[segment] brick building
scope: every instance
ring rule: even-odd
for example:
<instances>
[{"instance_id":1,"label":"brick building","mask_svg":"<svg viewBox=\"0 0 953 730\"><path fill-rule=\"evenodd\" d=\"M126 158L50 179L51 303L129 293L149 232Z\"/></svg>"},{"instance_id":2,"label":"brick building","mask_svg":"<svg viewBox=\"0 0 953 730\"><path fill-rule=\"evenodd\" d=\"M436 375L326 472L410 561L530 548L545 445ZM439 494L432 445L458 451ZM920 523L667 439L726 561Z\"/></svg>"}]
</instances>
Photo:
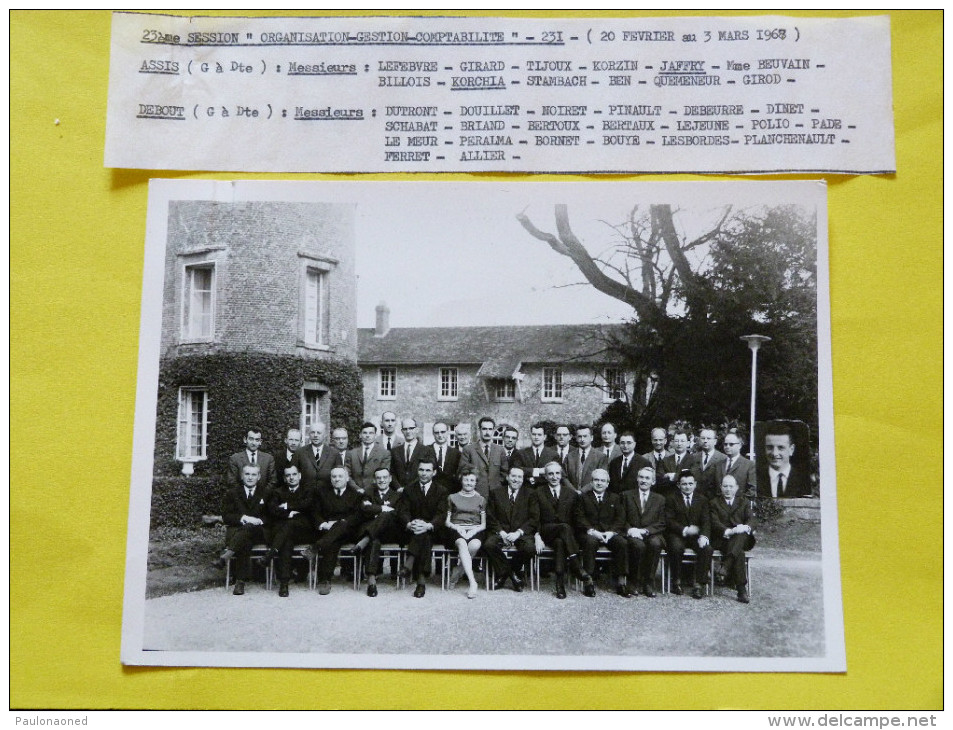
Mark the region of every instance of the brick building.
<instances>
[{"instance_id":1,"label":"brick building","mask_svg":"<svg viewBox=\"0 0 953 730\"><path fill-rule=\"evenodd\" d=\"M229 454L239 450L245 429L253 425L263 429L265 451L278 449L283 432L290 426L306 427L316 418L353 427L360 417L360 379L355 363L357 352L353 206L321 203L174 201L169 206L161 337L160 379L155 457L155 475L190 474L214 476L221 473Z\"/></svg>"},{"instance_id":2,"label":"brick building","mask_svg":"<svg viewBox=\"0 0 953 730\"><path fill-rule=\"evenodd\" d=\"M389 310L383 303L377 307L376 327L358 329L358 360L363 376L365 418L378 423L381 412L388 411L417 418L426 444L432 441L430 426L437 421L472 424L475 434L478 418L487 414L498 423L498 441L502 436L502 423L519 428L521 446L529 444L529 426L538 421L581 424L595 422L614 399L625 398L627 376L606 351L606 333L615 326L581 325L389 328Z\"/></svg>"}]
</instances>

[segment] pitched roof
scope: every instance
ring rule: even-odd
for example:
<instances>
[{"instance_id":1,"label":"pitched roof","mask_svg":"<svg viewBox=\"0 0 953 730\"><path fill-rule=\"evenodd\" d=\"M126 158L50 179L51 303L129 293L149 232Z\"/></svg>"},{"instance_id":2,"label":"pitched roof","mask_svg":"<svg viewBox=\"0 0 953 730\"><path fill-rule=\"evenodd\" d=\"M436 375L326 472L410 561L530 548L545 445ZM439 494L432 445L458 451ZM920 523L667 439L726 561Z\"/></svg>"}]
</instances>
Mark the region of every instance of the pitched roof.
<instances>
[{"instance_id":1,"label":"pitched roof","mask_svg":"<svg viewBox=\"0 0 953 730\"><path fill-rule=\"evenodd\" d=\"M404 364L481 365L480 376L498 378L512 377L520 363L611 362L617 359L605 352L605 334L623 325L545 325L539 326L420 327L390 329L384 337L376 337L374 328L358 328L358 364L400 365Z\"/></svg>"}]
</instances>

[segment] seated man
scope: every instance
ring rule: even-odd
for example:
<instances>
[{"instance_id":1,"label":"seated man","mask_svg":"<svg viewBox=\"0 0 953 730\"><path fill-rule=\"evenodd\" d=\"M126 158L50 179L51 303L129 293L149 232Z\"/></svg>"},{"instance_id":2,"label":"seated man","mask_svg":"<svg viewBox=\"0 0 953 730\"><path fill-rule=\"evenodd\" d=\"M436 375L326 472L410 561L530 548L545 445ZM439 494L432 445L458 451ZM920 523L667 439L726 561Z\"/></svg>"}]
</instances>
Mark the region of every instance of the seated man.
<instances>
[{"instance_id":1,"label":"seated man","mask_svg":"<svg viewBox=\"0 0 953 730\"><path fill-rule=\"evenodd\" d=\"M686 469L681 471L678 482L680 492L669 495L666 505L666 543L668 548L672 581L672 593L679 595L683 593L680 581L682 569L682 561L686 547L692 548L696 553L692 598L701 599L704 595L703 585L708 581L712 551L710 540L710 511L708 503L702 496L695 494L696 480L693 471Z\"/></svg>"},{"instance_id":2,"label":"seated man","mask_svg":"<svg viewBox=\"0 0 953 730\"><path fill-rule=\"evenodd\" d=\"M448 511L448 495L444 488L433 482L435 470L432 456L424 455L418 463L418 480L405 488L398 505L399 523L409 535L405 565L401 570L401 577L412 576L416 584L414 597L423 598L426 590L426 582L432 571L432 551L434 540L434 535L444 527Z\"/></svg>"},{"instance_id":3,"label":"seated man","mask_svg":"<svg viewBox=\"0 0 953 730\"><path fill-rule=\"evenodd\" d=\"M360 506L363 496L355 490L348 488L348 473L343 466L333 467L330 473L331 487L318 487L316 495L314 518L318 536L314 549L318 554L318 567L319 595L328 595L330 591L330 581L339 558L340 548L346 543L355 539L357 526L360 521Z\"/></svg>"},{"instance_id":4,"label":"seated man","mask_svg":"<svg viewBox=\"0 0 953 730\"><path fill-rule=\"evenodd\" d=\"M608 492L609 484L609 473L604 469L596 469L592 474L591 480L592 490L581 495L576 504L576 525L583 556L585 570L592 576L595 571L595 559L597 550L601 547L608 547L612 555L612 572L616 581L616 592L623 597L630 596L627 585L628 561L628 545L623 533L625 518L625 509L620 495ZM584 587L584 596L595 597L594 585L591 581Z\"/></svg>"},{"instance_id":5,"label":"seated man","mask_svg":"<svg viewBox=\"0 0 953 730\"><path fill-rule=\"evenodd\" d=\"M512 581L513 589L518 592L522 591L525 581L523 569L532 559L535 554L534 536L538 526L538 502L531 500L531 489L523 486L524 476L523 468L513 466L508 469L507 480L508 486L491 490L487 509L487 537L484 543L484 550L492 566L496 577L494 588L498 589L504 586L509 577ZM510 565L504 552L504 548L517 548Z\"/></svg>"},{"instance_id":6,"label":"seated man","mask_svg":"<svg viewBox=\"0 0 953 730\"><path fill-rule=\"evenodd\" d=\"M226 548L215 563L216 567L224 568L233 556L236 560L236 582L233 595L244 595L245 583L249 578L251 548L256 544L267 542L264 528L267 517L268 488L259 485L260 475L260 466L248 464L241 468L241 485L229 485L223 501L223 521L226 526Z\"/></svg>"},{"instance_id":7,"label":"seated man","mask_svg":"<svg viewBox=\"0 0 953 730\"><path fill-rule=\"evenodd\" d=\"M381 466L374 471L376 488L364 493L360 508L363 522L358 529L359 539L355 546L355 550L365 550L365 570L368 582L367 597L377 597L376 579L381 567L380 552L382 543L400 543L403 537L403 531L398 519L397 507L400 494L391 487L392 476L387 466Z\"/></svg>"},{"instance_id":8,"label":"seated man","mask_svg":"<svg viewBox=\"0 0 953 730\"><path fill-rule=\"evenodd\" d=\"M726 475L722 481L721 490L722 496L710 501L711 531L714 546L722 552L722 566L718 574L722 581L726 579L737 589L737 600L742 603L749 603L750 599L748 594L744 552L751 549L755 543L752 508L749 500L738 494L739 486L734 476Z\"/></svg>"},{"instance_id":9,"label":"seated man","mask_svg":"<svg viewBox=\"0 0 953 730\"><path fill-rule=\"evenodd\" d=\"M655 597L654 583L660 555L665 546L663 534L665 529L665 500L661 495L654 493L652 489L656 481L657 471L651 467L642 467L637 474L638 489L624 492L623 497L626 515L625 526L629 549L629 579L634 580L635 590L641 590L646 597Z\"/></svg>"},{"instance_id":10,"label":"seated man","mask_svg":"<svg viewBox=\"0 0 953 730\"><path fill-rule=\"evenodd\" d=\"M314 539L314 531L311 519L315 505L315 494L313 490L300 485L302 475L294 463L286 467L280 481L280 486L272 491L268 504L268 511L272 518L270 547L268 555L269 559L278 558L279 597L288 597L292 558L294 544L309 543Z\"/></svg>"}]
</instances>

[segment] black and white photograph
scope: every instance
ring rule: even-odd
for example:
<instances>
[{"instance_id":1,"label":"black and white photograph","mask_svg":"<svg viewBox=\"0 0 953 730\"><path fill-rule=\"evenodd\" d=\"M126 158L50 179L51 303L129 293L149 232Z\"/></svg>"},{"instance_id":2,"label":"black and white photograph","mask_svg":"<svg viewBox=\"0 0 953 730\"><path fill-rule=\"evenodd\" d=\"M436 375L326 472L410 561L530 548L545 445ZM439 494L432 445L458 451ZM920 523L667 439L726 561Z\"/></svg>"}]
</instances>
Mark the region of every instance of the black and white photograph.
<instances>
[{"instance_id":1,"label":"black and white photograph","mask_svg":"<svg viewBox=\"0 0 953 730\"><path fill-rule=\"evenodd\" d=\"M667 671L846 671L837 527L830 342L826 188L823 182L234 182L152 180L149 191L121 659L131 665Z\"/></svg>"}]
</instances>

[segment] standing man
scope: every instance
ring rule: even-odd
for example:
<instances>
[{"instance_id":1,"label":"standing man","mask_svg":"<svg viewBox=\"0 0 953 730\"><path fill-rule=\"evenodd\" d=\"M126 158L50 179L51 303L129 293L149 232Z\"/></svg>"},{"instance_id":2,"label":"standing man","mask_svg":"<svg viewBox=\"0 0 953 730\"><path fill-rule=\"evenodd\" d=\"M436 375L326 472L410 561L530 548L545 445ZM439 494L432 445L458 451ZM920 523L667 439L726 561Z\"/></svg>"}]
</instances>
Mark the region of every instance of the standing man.
<instances>
[{"instance_id":1,"label":"standing man","mask_svg":"<svg viewBox=\"0 0 953 730\"><path fill-rule=\"evenodd\" d=\"M404 489L415 481L417 477L417 467L426 449L419 441L416 420L412 418L404 418L401 423L403 435L403 443L391 449L391 470L397 489Z\"/></svg>"},{"instance_id":2,"label":"standing man","mask_svg":"<svg viewBox=\"0 0 953 730\"><path fill-rule=\"evenodd\" d=\"M642 454L656 470L656 480L663 479L666 472L664 461L665 457L671 453L666 449L667 437L667 433L665 429L658 427L652 429L651 434L652 451Z\"/></svg>"},{"instance_id":3,"label":"standing man","mask_svg":"<svg viewBox=\"0 0 953 730\"><path fill-rule=\"evenodd\" d=\"M651 467L642 467L637 474L638 489L624 492L623 497L626 515L625 526L629 552L629 579L634 582L634 590L641 590L646 597L655 597L654 583L661 551L665 548L664 536L665 526L665 499L652 491L657 476Z\"/></svg>"},{"instance_id":4,"label":"standing man","mask_svg":"<svg viewBox=\"0 0 953 730\"><path fill-rule=\"evenodd\" d=\"M247 465L255 465L259 466L262 484L269 490L274 488L277 484L274 459L270 454L259 450L262 442L262 432L260 428L254 427L248 429L244 439L245 449L230 456L228 464L228 484L238 485L242 483L242 468Z\"/></svg>"},{"instance_id":5,"label":"standing man","mask_svg":"<svg viewBox=\"0 0 953 730\"><path fill-rule=\"evenodd\" d=\"M313 490L300 486L301 476L296 465L292 463L286 467L281 484L272 492L268 504L269 512L272 518L272 533L268 559L278 558L279 597L288 597L293 548L296 544L311 543L314 539L314 531L312 521L316 496Z\"/></svg>"},{"instance_id":6,"label":"standing man","mask_svg":"<svg viewBox=\"0 0 953 730\"><path fill-rule=\"evenodd\" d=\"M571 446L571 433L568 425L561 424L557 426L555 433L556 447L557 454L556 458L562 468L563 474L567 474L570 455L576 448Z\"/></svg>"},{"instance_id":7,"label":"standing man","mask_svg":"<svg viewBox=\"0 0 953 730\"><path fill-rule=\"evenodd\" d=\"M739 429L733 428L726 433L723 443L726 457L723 468L719 470L719 483L723 483L724 476L733 476L742 495L748 499L754 499L757 494L757 482L756 469L754 463L740 454L745 442L745 436Z\"/></svg>"},{"instance_id":8,"label":"standing man","mask_svg":"<svg viewBox=\"0 0 953 730\"><path fill-rule=\"evenodd\" d=\"M593 435L591 426L579 426L576 430L576 438L577 448L571 451L568 458L567 475L570 482L577 491L586 492L591 490L590 482L593 472L597 469L608 470L609 463L604 451L593 447Z\"/></svg>"},{"instance_id":9,"label":"standing man","mask_svg":"<svg viewBox=\"0 0 953 730\"><path fill-rule=\"evenodd\" d=\"M450 494L460 491L460 483L457 477L460 465L460 450L449 445L450 430L447 424L443 422L438 422L433 425L432 430L434 441L428 448L435 467L434 481L445 489Z\"/></svg>"},{"instance_id":10,"label":"standing man","mask_svg":"<svg viewBox=\"0 0 953 730\"><path fill-rule=\"evenodd\" d=\"M347 469L347 457L349 441L349 436L347 430L341 427L333 429L331 436L331 440L334 451L333 454L333 467L341 466Z\"/></svg>"},{"instance_id":11,"label":"standing man","mask_svg":"<svg viewBox=\"0 0 953 730\"><path fill-rule=\"evenodd\" d=\"M768 467L766 484L761 487L761 496L768 496L776 498L789 498L810 495L812 491L808 475L795 468L791 461L795 448L792 431L787 423L768 422L765 434L765 454Z\"/></svg>"},{"instance_id":12,"label":"standing man","mask_svg":"<svg viewBox=\"0 0 953 730\"><path fill-rule=\"evenodd\" d=\"M600 432L601 442L599 447L606 455L609 463L622 453L616 441L617 434L615 426L610 422L605 422L601 428Z\"/></svg>"},{"instance_id":13,"label":"standing man","mask_svg":"<svg viewBox=\"0 0 953 730\"><path fill-rule=\"evenodd\" d=\"M688 451L690 440L690 434L684 430L677 430L672 438L673 452L663 459L665 469L664 480L660 480L657 485L660 494L664 497L678 491L678 476L682 470L692 467L692 458Z\"/></svg>"},{"instance_id":14,"label":"standing man","mask_svg":"<svg viewBox=\"0 0 953 730\"><path fill-rule=\"evenodd\" d=\"M295 455L295 462L302 476L302 485L316 490L320 488L330 488L330 474L335 462L325 443L326 427L324 423L317 421L311 425L309 432L310 442L298 449Z\"/></svg>"},{"instance_id":15,"label":"standing man","mask_svg":"<svg viewBox=\"0 0 953 730\"><path fill-rule=\"evenodd\" d=\"M544 474L544 468L547 463L558 459L555 449L545 446L545 431L542 425L538 424L532 426L530 430L531 445L516 452L511 464L521 466L524 472L524 484L535 489L538 486L547 484Z\"/></svg>"},{"instance_id":16,"label":"standing man","mask_svg":"<svg viewBox=\"0 0 953 730\"><path fill-rule=\"evenodd\" d=\"M629 431L624 431L619 438L620 455L611 462L609 467L610 481L610 491L619 494L626 491L638 488L637 477L638 471L642 468L651 465L646 458L636 453L636 442L634 434Z\"/></svg>"},{"instance_id":17,"label":"standing man","mask_svg":"<svg viewBox=\"0 0 953 730\"><path fill-rule=\"evenodd\" d=\"M620 496L609 492L609 473L603 469L596 469L592 476L592 489L578 498L575 509L576 525L583 557L584 569L592 576L595 571L595 557L598 549L605 546L611 551L612 573L615 578L617 594L623 597L631 596L627 587L628 559L628 544L624 535L625 509ZM591 581L584 587L584 596L595 597L594 585Z\"/></svg>"},{"instance_id":18,"label":"standing man","mask_svg":"<svg viewBox=\"0 0 953 730\"><path fill-rule=\"evenodd\" d=\"M538 504L531 499L531 490L523 486L524 477L523 470L518 466L511 466L507 474L507 486L491 490L487 506L487 534L483 548L493 568L495 576L494 589L502 588L510 577L514 591L521 592L525 584L524 566L531 562L535 554L534 536L538 527ZM516 548L511 564L504 552L504 548Z\"/></svg>"},{"instance_id":19,"label":"standing man","mask_svg":"<svg viewBox=\"0 0 953 730\"><path fill-rule=\"evenodd\" d=\"M694 469L699 493L707 499L713 499L718 492L718 477L724 474L724 470L727 459L725 455L715 449L717 438L715 431L709 428L704 428L699 432L700 452L694 455Z\"/></svg>"},{"instance_id":20,"label":"standing man","mask_svg":"<svg viewBox=\"0 0 953 730\"><path fill-rule=\"evenodd\" d=\"M398 418L396 414L388 411L383 413L381 417L381 432L378 441L384 448L390 451L395 447L404 444L404 439L397 431L397 426Z\"/></svg>"},{"instance_id":21,"label":"standing man","mask_svg":"<svg viewBox=\"0 0 953 730\"><path fill-rule=\"evenodd\" d=\"M748 499L738 494L740 488L732 475L726 475L722 481L721 496L711 501L711 528L714 547L722 552L722 565L715 575L722 580L727 580L736 588L738 602L749 603L744 553L755 545L752 508Z\"/></svg>"},{"instance_id":22,"label":"standing man","mask_svg":"<svg viewBox=\"0 0 953 730\"><path fill-rule=\"evenodd\" d=\"M506 426L503 435L503 448L505 460L504 464L504 468L501 475L503 484L506 486L509 467L513 465L518 451L516 448L519 436L519 432L517 428L512 426Z\"/></svg>"},{"instance_id":23,"label":"standing man","mask_svg":"<svg viewBox=\"0 0 953 730\"><path fill-rule=\"evenodd\" d=\"M458 476L466 469L473 469L477 477L477 490L484 498L488 499L491 488L496 488L501 482L504 466L504 452L501 446L492 442L495 429L495 421L487 415L479 420L480 439L479 443L467 445L462 451Z\"/></svg>"},{"instance_id":24,"label":"standing man","mask_svg":"<svg viewBox=\"0 0 953 730\"><path fill-rule=\"evenodd\" d=\"M363 495L352 489L348 489L348 475L344 466L334 466L330 472L330 487L318 487L315 503L314 522L317 528L318 537L313 549L318 553L318 563L317 576L319 583L318 591L320 595L328 595L330 591L330 582L338 561L341 547L356 538L356 529L360 521L360 506Z\"/></svg>"},{"instance_id":25,"label":"standing man","mask_svg":"<svg viewBox=\"0 0 953 730\"><path fill-rule=\"evenodd\" d=\"M348 452L345 465L350 475L349 486L363 493L368 493L374 488L377 470L381 468L390 468L391 458L391 453L380 444L377 439L377 428L372 422L364 422L361 427L360 436L361 444Z\"/></svg>"},{"instance_id":26,"label":"standing man","mask_svg":"<svg viewBox=\"0 0 953 730\"><path fill-rule=\"evenodd\" d=\"M301 431L297 429L289 429L284 440L285 448L280 450L275 456L275 466L278 485L284 485L284 472L287 467L293 463L295 453L301 445L302 439Z\"/></svg>"},{"instance_id":27,"label":"standing man","mask_svg":"<svg viewBox=\"0 0 953 730\"><path fill-rule=\"evenodd\" d=\"M354 547L358 550L366 550L364 564L368 582L367 597L376 597L378 593L376 583L376 579L381 567L380 551L382 543L400 543L404 536L403 526L399 522L397 509L400 495L396 490L390 488L392 478L387 466L380 466L374 471L375 488L368 490L364 495L360 507L363 521L358 531L360 538ZM392 559L392 571L396 568Z\"/></svg>"},{"instance_id":28,"label":"standing man","mask_svg":"<svg viewBox=\"0 0 953 730\"><path fill-rule=\"evenodd\" d=\"M434 466L428 457L420 459L418 466L418 479L406 488L398 504L399 523L406 530L405 537L407 541L407 556L404 567L400 571L401 577L412 577L416 584L413 596L420 599L425 596L426 582L432 571L432 549L436 532L444 527L448 512L447 490L433 482Z\"/></svg>"},{"instance_id":29,"label":"standing man","mask_svg":"<svg viewBox=\"0 0 953 730\"><path fill-rule=\"evenodd\" d=\"M468 423L461 423L456 425L454 431L458 449L462 452L465 447L470 444L472 439L471 430L471 425Z\"/></svg>"},{"instance_id":30,"label":"standing man","mask_svg":"<svg viewBox=\"0 0 953 730\"><path fill-rule=\"evenodd\" d=\"M241 468L241 483L237 485L229 485L223 500L222 514L226 529L226 548L214 564L223 569L231 558L236 558L236 582L233 595L243 595L245 590L245 582L249 579L251 550L254 545L267 542L264 528L267 517L267 506L269 491L266 486L260 484L260 467L256 464L248 464Z\"/></svg>"},{"instance_id":31,"label":"standing man","mask_svg":"<svg viewBox=\"0 0 953 730\"><path fill-rule=\"evenodd\" d=\"M668 496L666 507L666 538L672 583L671 592L676 595L682 595L681 579L683 558L686 547L695 550L694 580L691 596L700 600L704 595L704 584L708 582L711 558L713 550L710 541L711 526L709 505L703 496L696 494L696 480L692 470L683 470L679 476L679 492Z\"/></svg>"},{"instance_id":32,"label":"standing man","mask_svg":"<svg viewBox=\"0 0 953 730\"><path fill-rule=\"evenodd\" d=\"M578 579L584 582L593 595L592 578L581 566L578 555L579 549L573 530L575 507L578 496L570 487L564 487L561 467L557 461L551 461L544 466L545 486L541 486L531 495L536 502L535 510L539 516L539 527L535 539L535 545L537 554L547 547L554 551L555 593L557 599L566 599L565 576L567 566Z\"/></svg>"}]
</instances>

